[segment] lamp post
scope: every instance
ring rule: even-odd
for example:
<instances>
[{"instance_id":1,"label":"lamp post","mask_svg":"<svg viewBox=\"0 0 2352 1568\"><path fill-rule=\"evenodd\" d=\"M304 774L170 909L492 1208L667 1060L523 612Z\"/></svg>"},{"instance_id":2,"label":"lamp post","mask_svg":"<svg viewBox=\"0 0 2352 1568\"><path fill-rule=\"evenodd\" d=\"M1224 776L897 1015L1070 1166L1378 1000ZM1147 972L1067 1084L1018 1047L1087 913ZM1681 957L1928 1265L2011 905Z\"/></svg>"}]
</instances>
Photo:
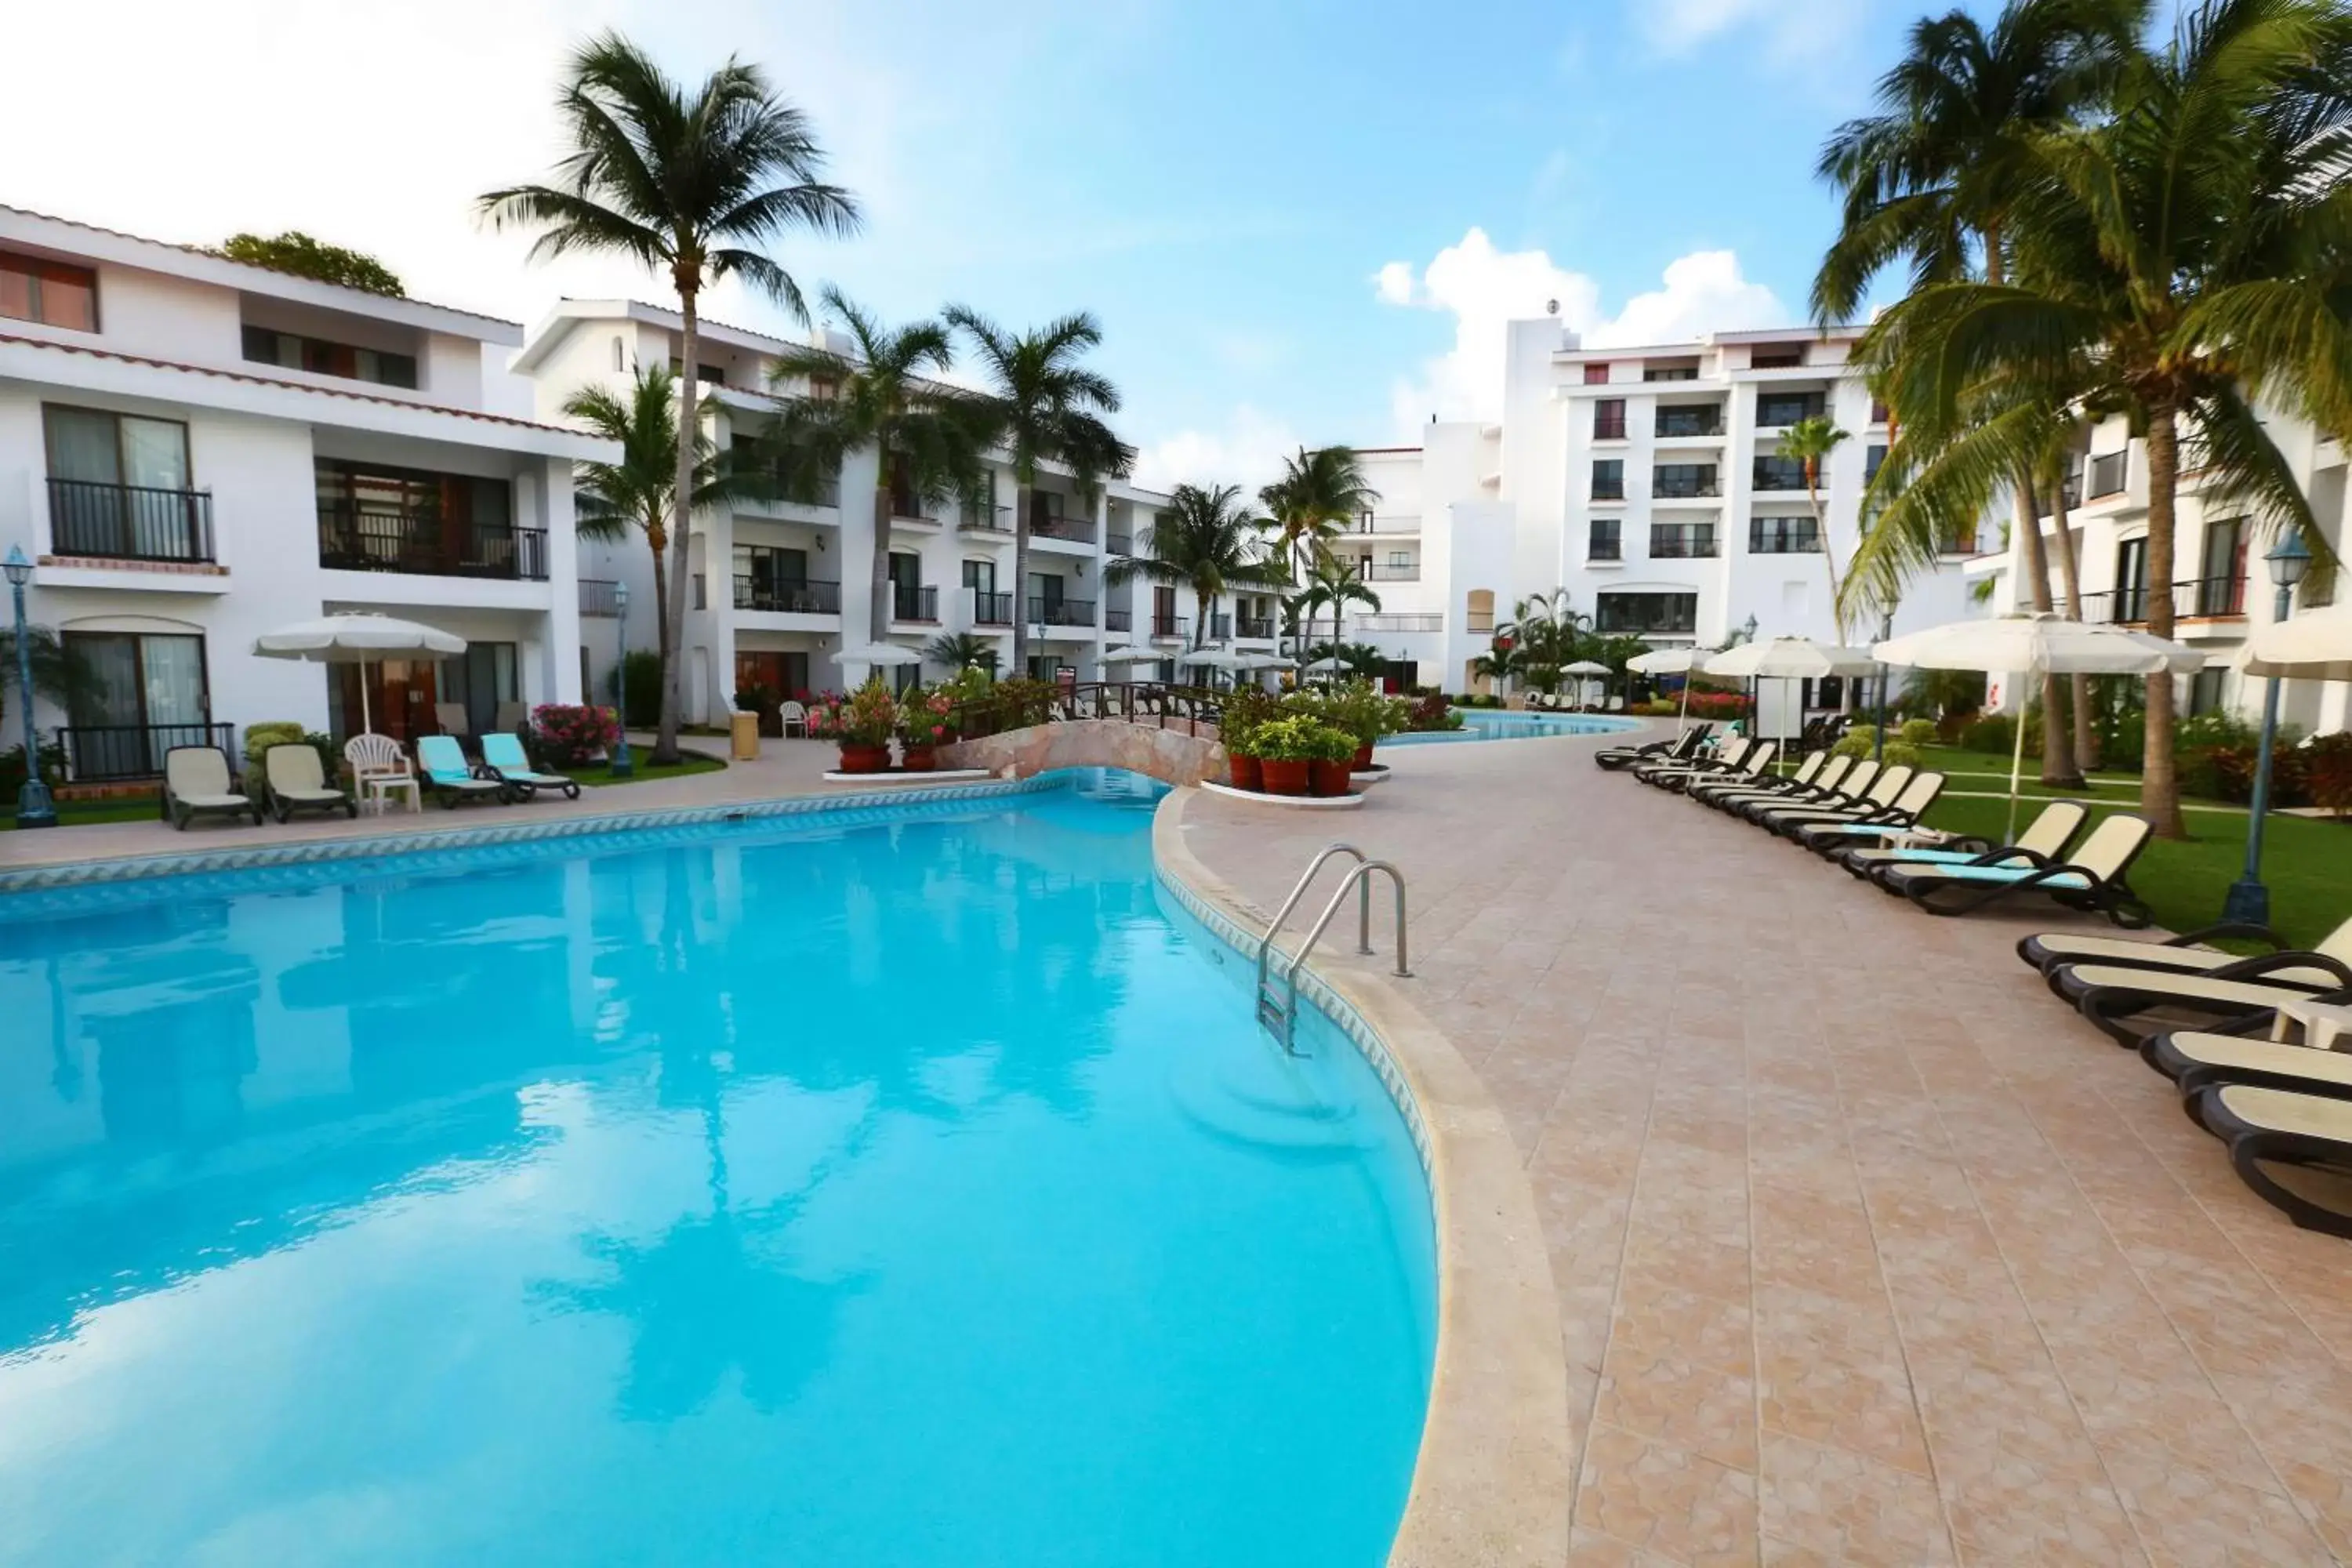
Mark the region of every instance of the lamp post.
<instances>
[{"instance_id":1,"label":"lamp post","mask_svg":"<svg viewBox=\"0 0 2352 1568\"><path fill-rule=\"evenodd\" d=\"M2252 784L2245 863L2242 876L2227 890L2221 918L2225 923L2267 925L2269 918L2269 891L2259 878L2280 700L2280 679L2271 677L2266 690L2256 773ZM2293 591L2306 574L2312 556L2299 538L2291 534L2264 554L2276 590L2275 620L2283 622L2291 616Z\"/></svg>"},{"instance_id":2,"label":"lamp post","mask_svg":"<svg viewBox=\"0 0 2352 1568\"><path fill-rule=\"evenodd\" d=\"M12 590L17 681L26 776L19 794L16 825L20 828L53 827L58 825L52 798L40 773L35 719L30 636L26 609L26 589L34 570L20 545L12 545L1 568Z\"/></svg>"},{"instance_id":3,"label":"lamp post","mask_svg":"<svg viewBox=\"0 0 2352 1568\"><path fill-rule=\"evenodd\" d=\"M615 582L613 591L615 607L617 648L616 688L617 738L609 761L609 774L615 778L634 777L634 762L626 734L626 659L625 618L629 595L625 582Z\"/></svg>"}]
</instances>

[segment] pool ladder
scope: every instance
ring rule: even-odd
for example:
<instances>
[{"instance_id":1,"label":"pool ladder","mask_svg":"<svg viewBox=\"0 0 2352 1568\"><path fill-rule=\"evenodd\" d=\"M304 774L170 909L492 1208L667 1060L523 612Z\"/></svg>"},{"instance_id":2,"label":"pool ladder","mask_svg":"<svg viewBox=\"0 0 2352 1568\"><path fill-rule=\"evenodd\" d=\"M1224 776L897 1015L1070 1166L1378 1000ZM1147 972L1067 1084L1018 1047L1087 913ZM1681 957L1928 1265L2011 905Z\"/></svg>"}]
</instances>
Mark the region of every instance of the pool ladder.
<instances>
[{"instance_id":1,"label":"pool ladder","mask_svg":"<svg viewBox=\"0 0 2352 1568\"><path fill-rule=\"evenodd\" d=\"M1384 872L1393 884L1395 905L1395 959L1393 973L1409 978L1406 886L1401 873L1390 861L1370 858L1354 845L1336 841L1323 847L1306 869L1264 933L1258 956L1255 994L1257 1018L1288 1054L1298 1055L1295 1043L1299 971L1352 889L1359 895L1359 954L1371 955L1371 878ZM1324 865L1335 856L1350 855L1355 861L1294 954L1283 953L1276 939ZM1274 965L1277 958L1285 961L1278 970Z\"/></svg>"}]
</instances>

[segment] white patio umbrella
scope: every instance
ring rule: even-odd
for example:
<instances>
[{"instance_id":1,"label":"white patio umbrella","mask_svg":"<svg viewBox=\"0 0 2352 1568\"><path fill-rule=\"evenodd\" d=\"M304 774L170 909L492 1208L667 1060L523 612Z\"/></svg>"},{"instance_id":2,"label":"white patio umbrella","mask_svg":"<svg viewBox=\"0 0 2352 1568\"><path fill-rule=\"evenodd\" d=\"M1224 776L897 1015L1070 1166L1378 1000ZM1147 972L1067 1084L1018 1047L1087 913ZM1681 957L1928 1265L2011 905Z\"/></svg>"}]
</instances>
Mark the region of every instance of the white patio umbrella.
<instances>
[{"instance_id":1,"label":"white patio umbrella","mask_svg":"<svg viewBox=\"0 0 2352 1568\"><path fill-rule=\"evenodd\" d=\"M1815 679L1836 676L1870 675L1876 664L1869 649L1820 644L1801 637L1782 637L1744 644L1710 658L1702 668L1710 675L1749 679ZM1780 739L1785 743L1787 737L1784 726Z\"/></svg>"},{"instance_id":2,"label":"white patio umbrella","mask_svg":"<svg viewBox=\"0 0 2352 1568\"><path fill-rule=\"evenodd\" d=\"M2243 672L2258 678L2352 681L2352 607L2274 623L2256 632L2244 646L2240 661Z\"/></svg>"},{"instance_id":3,"label":"white patio umbrella","mask_svg":"<svg viewBox=\"0 0 2352 1568\"><path fill-rule=\"evenodd\" d=\"M1337 656L1327 656L1326 658L1310 662L1304 667L1307 671L1326 674L1335 672L1348 667Z\"/></svg>"},{"instance_id":4,"label":"white patio umbrella","mask_svg":"<svg viewBox=\"0 0 2352 1568\"><path fill-rule=\"evenodd\" d=\"M924 656L919 649L886 643L875 643L845 647L828 656L832 661L842 664L861 664L878 667L894 667L921 664Z\"/></svg>"},{"instance_id":5,"label":"white patio umbrella","mask_svg":"<svg viewBox=\"0 0 2352 1568\"><path fill-rule=\"evenodd\" d=\"M1635 672L1650 675L1679 673L1685 676L1682 695L1681 713L1678 718L1678 733L1687 727L1687 711L1689 694L1688 674L1701 668L1717 650L1692 647L1672 647L1654 649L1628 659L1627 668Z\"/></svg>"},{"instance_id":6,"label":"white patio umbrella","mask_svg":"<svg viewBox=\"0 0 2352 1568\"><path fill-rule=\"evenodd\" d=\"M1223 648L1207 648L1194 651L1183 657L1179 662L1187 665L1213 668L1229 672L1243 668L1242 656Z\"/></svg>"},{"instance_id":7,"label":"white patio umbrella","mask_svg":"<svg viewBox=\"0 0 2352 1568\"><path fill-rule=\"evenodd\" d=\"M1293 660L1278 655L1263 652L1252 652L1238 656L1235 668L1245 670L1261 671L1268 669L1291 668Z\"/></svg>"},{"instance_id":8,"label":"white patio umbrella","mask_svg":"<svg viewBox=\"0 0 2352 1568\"><path fill-rule=\"evenodd\" d=\"M468 645L463 638L425 625L373 613L355 612L324 616L293 624L257 637L253 647L256 656L331 664L368 664L394 658L446 657L463 653ZM372 710L366 682L362 679L362 732L372 732Z\"/></svg>"},{"instance_id":9,"label":"white patio umbrella","mask_svg":"<svg viewBox=\"0 0 2352 1568\"><path fill-rule=\"evenodd\" d=\"M2143 633L2101 623L2075 622L2050 614L2010 616L1950 623L1876 644L1873 651L1879 662L1895 666L2015 675L2027 684L2043 675L2105 674L2141 675L2193 671L2205 661L2202 652ZM2016 728L2011 779L2009 828L2014 837L2025 726L2021 711Z\"/></svg>"},{"instance_id":10,"label":"white patio umbrella","mask_svg":"<svg viewBox=\"0 0 2352 1568\"><path fill-rule=\"evenodd\" d=\"M1157 662L1167 657L1160 651L1130 645L1116 645L1105 650L1098 658L1098 662L1108 664L1129 664Z\"/></svg>"},{"instance_id":11,"label":"white patio umbrella","mask_svg":"<svg viewBox=\"0 0 2352 1568\"><path fill-rule=\"evenodd\" d=\"M1616 673L1608 666L1591 659L1580 659L1561 667L1560 674L1578 678L1580 700L1582 687L1585 683L1585 678L1596 676L1605 678Z\"/></svg>"}]
</instances>

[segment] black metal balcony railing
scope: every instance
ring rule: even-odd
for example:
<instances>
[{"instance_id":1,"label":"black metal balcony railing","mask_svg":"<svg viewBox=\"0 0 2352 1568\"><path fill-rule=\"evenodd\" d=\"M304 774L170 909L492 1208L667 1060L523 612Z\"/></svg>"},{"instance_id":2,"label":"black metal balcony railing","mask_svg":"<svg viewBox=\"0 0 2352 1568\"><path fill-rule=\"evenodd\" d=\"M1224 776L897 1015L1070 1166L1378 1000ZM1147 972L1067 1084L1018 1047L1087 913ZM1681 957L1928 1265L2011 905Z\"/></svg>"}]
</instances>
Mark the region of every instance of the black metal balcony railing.
<instances>
[{"instance_id":1,"label":"black metal balcony railing","mask_svg":"<svg viewBox=\"0 0 2352 1568\"><path fill-rule=\"evenodd\" d=\"M51 478L48 482L52 550L58 555L173 563L210 563L215 560L210 493Z\"/></svg>"},{"instance_id":2,"label":"black metal balcony railing","mask_svg":"<svg viewBox=\"0 0 2352 1568\"><path fill-rule=\"evenodd\" d=\"M1176 616L1162 616L1155 614L1152 618L1150 636L1155 639L1189 638L1191 623L1190 617Z\"/></svg>"},{"instance_id":3,"label":"black metal balcony railing","mask_svg":"<svg viewBox=\"0 0 2352 1568\"><path fill-rule=\"evenodd\" d=\"M1696 595L1627 593L1601 595L1597 602L1595 629L1605 635L1651 635L1675 636L1695 635Z\"/></svg>"},{"instance_id":4,"label":"black metal balcony railing","mask_svg":"<svg viewBox=\"0 0 2352 1568\"><path fill-rule=\"evenodd\" d=\"M1091 544L1095 537L1094 524L1090 519L1066 517L1042 516L1033 520L1030 531L1033 536Z\"/></svg>"},{"instance_id":5,"label":"black metal balcony railing","mask_svg":"<svg viewBox=\"0 0 2352 1568\"><path fill-rule=\"evenodd\" d=\"M2094 500L2120 493L2126 488L2128 455L2126 451L2092 455L2089 463L2089 496Z\"/></svg>"},{"instance_id":6,"label":"black metal balcony railing","mask_svg":"<svg viewBox=\"0 0 2352 1568\"><path fill-rule=\"evenodd\" d=\"M1367 561L1361 563L1356 575L1360 580L1377 582L1416 582L1420 580L1420 568L1417 563L1398 563Z\"/></svg>"},{"instance_id":7,"label":"black metal balcony railing","mask_svg":"<svg viewBox=\"0 0 2352 1568\"><path fill-rule=\"evenodd\" d=\"M1651 531L1648 554L1654 559L1681 558L1713 558L1718 554L1717 532L1713 527L1654 526Z\"/></svg>"},{"instance_id":8,"label":"black metal balcony railing","mask_svg":"<svg viewBox=\"0 0 2352 1568\"><path fill-rule=\"evenodd\" d=\"M545 530L501 526L451 526L431 514L373 508L343 506L321 509L319 515L320 564L330 569L419 574L544 581L548 576Z\"/></svg>"},{"instance_id":9,"label":"black metal balcony railing","mask_svg":"<svg viewBox=\"0 0 2352 1568\"><path fill-rule=\"evenodd\" d=\"M1276 636L1276 621L1271 617L1244 616L1235 618L1235 635L1244 639L1270 639Z\"/></svg>"},{"instance_id":10,"label":"black metal balcony railing","mask_svg":"<svg viewBox=\"0 0 2352 1568\"><path fill-rule=\"evenodd\" d=\"M1714 409L1661 409L1655 414L1654 437L1660 438L1718 437L1724 433L1720 412Z\"/></svg>"},{"instance_id":11,"label":"black metal balcony railing","mask_svg":"<svg viewBox=\"0 0 2352 1568\"><path fill-rule=\"evenodd\" d=\"M1622 545L1618 535L1612 534L1605 536L1596 535L1588 540L1587 560L1593 562L1606 561L1614 562L1622 559Z\"/></svg>"},{"instance_id":12,"label":"black metal balcony railing","mask_svg":"<svg viewBox=\"0 0 2352 1568\"><path fill-rule=\"evenodd\" d=\"M1106 608L1104 612L1104 626L1106 631L1117 633L1130 633L1133 626L1133 612L1129 609Z\"/></svg>"},{"instance_id":13,"label":"black metal balcony railing","mask_svg":"<svg viewBox=\"0 0 2352 1568\"><path fill-rule=\"evenodd\" d=\"M1591 437L1595 440L1622 440L1626 438L1626 422L1621 411L1613 416L1596 415Z\"/></svg>"},{"instance_id":14,"label":"black metal balcony railing","mask_svg":"<svg viewBox=\"0 0 2352 1568\"><path fill-rule=\"evenodd\" d=\"M1596 501L1622 501L1624 496L1622 477L1610 479L1595 476L1591 482L1590 499Z\"/></svg>"},{"instance_id":15,"label":"black metal balcony railing","mask_svg":"<svg viewBox=\"0 0 2352 1568\"><path fill-rule=\"evenodd\" d=\"M1013 595L1008 592L989 593L976 591L974 595L974 625L1007 627L1013 624Z\"/></svg>"},{"instance_id":16,"label":"black metal balcony railing","mask_svg":"<svg viewBox=\"0 0 2352 1568\"><path fill-rule=\"evenodd\" d=\"M1119 532L1106 533L1105 547L1111 554L1132 555L1134 551L1134 541L1132 535Z\"/></svg>"},{"instance_id":17,"label":"black metal balcony railing","mask_svg":"<svg viewBox=\"0 0 2352 1568\"><path fill-rule=\"evenodd\" d=\"M1753 462L1751 482L1754 489L1776 491L1801 490L1805 489L1804 466L1801 459L1772 457L1759 457Z\"/></svg>"},{"instance_id":18,"label":"black metal balcony railing","mask_svg":"<svg viewBox=\"0 0 2352 1568\"><path fill-rule=\"evenodd\" d=\"M938 588L934 585L893 584L893 618L900 621L919 622L935 622L939 620Z\"/></svg>"},{"instance_id":19,"label":"black metal balcony railing","mask_svg":"<svg viewBox=\"0 0 2352 1568\"><path fill-rule=\"evenodd\" d=\"M785 614L837 615L841 612L840 584L836 582L764 578L745 574L734 576L734 605L737 609Z\"/></svg>"},{"instance_id":20,"label":"black metal balcony railing","mask_svg":"<svg viewBox=\"0 0 2352 1568\"><path fill-rule=\"evenodd\" d=\"M174 747L211 745L233 752L233 731L231 725L197 722L182 724L68 726L58 730L58 741L64 749L67 779L75 784L152 778L163 775L166 753Z\"/></svg>"},{"instance_id":21,"label":"black metal balcony railing","mask_svg":"<svg viewBox=\"0 0 2352 1568\"><path fill-rule=\"evenodd\" d=\"M1013 531L1010 518L1011 508L993 507L966 511L959 520L958 527L961 531L1002 534L1009 535Z\"/></svg>"},{"instance_id":22,"label":"black metal balcony railing","mask_svg":"<svg viewBox=\"0 0 2352 1568\"><path fill-rule=\"evenodd\" d=\"M1208 636L1211 641L1221 642L1230 640L1233 635L1233 616L1229 614L1214 614L1211 616Z\"/></svg>"},{"instance_id":23,"label":"black metal balcony railing","mask_svg":"<svg viewBox=\"0 0 2352 1568\"><path fill-rule=\"evenodd\" d=\"M614 581L582 578L578 583L578 614L586 617L614 618L619 615L618 584Z\"/></svg>"},{"instance_id":24,"label":"black metal balcony railing","mask_svg":"<svg viewBox=\"0 0 2352 1568\"><path fill-rule=\"evenodd\" d=\"M1795 425L1805 419L1819 417L1825 413L1826 400L1822 393L1768 394L1759 395L1757 404L1757 423L1759 427L1783 427Z\"/></svg>"},{"instance_id":25,"label":"black metal balcony railing","mask_svg":"<svg viewBox=\"0 0 2352 1568\"><path fill-rule=\"evenodd\" d=\"M1053 626L1093 627L1096 624L1095 601L1033 596L1028 599L1028 617L1033 624Z\"/></svg>"},{"instance_id":26,"label":"black metal balcony railing","mask_svg":"<svg viewBox=\"0 0 2352 1568\"><path fill-rule=\"evenodd\" d=\"M1695 471L1681 471L1661 468L1654 472L1652 492L1654 499L1691 499L1717 497L1721 491L1716 469L1709 468Z\"/></svg>"},{"instance_id":27,"label":"black metal balcony railing","mask_svg":"<svg viewBox=\"0 0 2352 1568\"><path fill-rule=\"evenodd\" d=\"M2181 581L2165 586L2161 591L2169 592L2175 618L2225 618L2244 616L2246 580L2243 576L2219 576ZM2127 625L2143 625L2148 620L2156 591L2144 584L2082 595L2084 621Z\"/></svg>"}]
</instances>

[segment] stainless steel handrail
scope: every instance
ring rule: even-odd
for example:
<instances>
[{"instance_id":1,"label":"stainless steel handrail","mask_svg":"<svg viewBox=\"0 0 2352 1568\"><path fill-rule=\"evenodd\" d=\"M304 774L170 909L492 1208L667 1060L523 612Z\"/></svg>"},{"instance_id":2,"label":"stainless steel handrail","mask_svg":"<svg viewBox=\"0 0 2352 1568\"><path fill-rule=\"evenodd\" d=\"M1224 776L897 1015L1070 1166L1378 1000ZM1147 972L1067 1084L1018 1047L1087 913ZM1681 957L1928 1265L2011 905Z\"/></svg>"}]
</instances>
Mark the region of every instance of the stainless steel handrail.
<instances>
[{"instance_id":1,"label":"stainless steel handrail","mask_svg":"<svg viewBox=\"0 0 2352 1568\"><path fill-rule=\"evenodd\" d=\"M1410 978L1407 896L1403 875L1389 861L1370 858L1353 845L1335 841L1318 853L1267 928L1259 950L1255 1005L1260 1020L1275 1028L1286 1053L1296 1054L1295 1033L1299 969L1328 928L1352 887L1358 892L1360 917L1359 953L1370 954L1370 881L1375 873L1386 872L1393 886L1395 897L1396 948L1393 973ZM1277 1005L1269 1006L1268 983L1280 930L1325 862L1339 853L1354 855L1357 864L1349 869L1295 954L1281 954L1289 961L1282 973L1287 982L1286 993Z\"/></svg>"}]
</instances>

